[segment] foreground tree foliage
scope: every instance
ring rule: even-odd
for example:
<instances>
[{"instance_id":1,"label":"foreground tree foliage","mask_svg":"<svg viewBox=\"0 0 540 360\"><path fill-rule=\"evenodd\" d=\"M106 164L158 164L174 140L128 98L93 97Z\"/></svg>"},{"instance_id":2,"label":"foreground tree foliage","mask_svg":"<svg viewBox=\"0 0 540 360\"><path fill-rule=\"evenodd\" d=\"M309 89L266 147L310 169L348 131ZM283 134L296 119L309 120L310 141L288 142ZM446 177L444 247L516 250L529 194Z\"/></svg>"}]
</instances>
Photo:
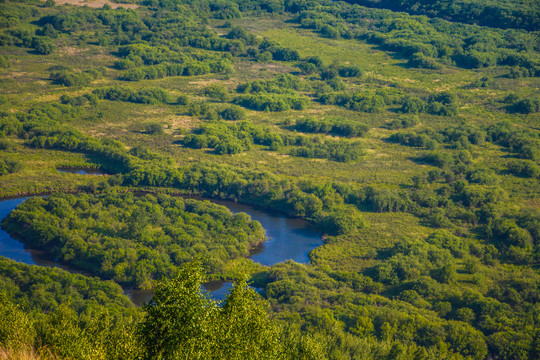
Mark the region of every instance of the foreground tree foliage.
<instances>
[{"instance_id":1,"label":"foreground tree foliage","mask_svg":"<svg viewBox=\"0 0 540 360\"><path fill-rule=\"evenodd\" d=\"M47 313L26 312L33 307L27 304L19 305L15 294L0 293L0 350L8 354L31 353L46 359L150 359L154 360L187 358L193 359L323 359L321 347L295 331L285 331L280 324L268 316L268 309L258 294L249 287L245 278L237 282L224 301L220 303L212 299L201 288L205 278L201 263L192 262L182 267L174 278L162 280L156 283L154 295L150 302L142 308L127 310L114 314L102 306L78 311L67 302ZM31 272L26 276L34 276L32 272L56 273L58 279L71 279L81 277L60 270L42 269L19 264L15 265L10 260L0 260L10 266L18 266L20 272ZM50 295L54 295L54 290L45 290Z\"/></svg>"},{"instance_id":2,"label":"foreground tree foliage","mask_svg":"<svg viewBox=\"0 0 540 360\"><path fill-rule=\"evenodd\" d=\"M221 305L202 292L203 273L200 265L193 263L182 268L176 278L157 283L153 297L149 304L144 306L145 317L140 326L139 333L146 359L176 359L180 358L199 359L283 359L283 344L280 338L283 334L280 328L268 318L267 312L255 291L248 286L245 279L238 281L225 300Z\"/></svg>"},{"instance_id":3,"label":"foreground tree foliage","mask_svg":"<svg viewBox=\"0 0 540 360\"><path fill-rule=\"evenodd\" d=\"M0 280L3 284L0 294L0 346L4 352L20 355L27 354L45 359L135 359L139 350L139 345L135 342L134 327L141 315L123 294L121 288L116 284L77 274L71 274L63 270L22 264L2 258L0 262L2 270Z\"/></svg>"}]
</instances>

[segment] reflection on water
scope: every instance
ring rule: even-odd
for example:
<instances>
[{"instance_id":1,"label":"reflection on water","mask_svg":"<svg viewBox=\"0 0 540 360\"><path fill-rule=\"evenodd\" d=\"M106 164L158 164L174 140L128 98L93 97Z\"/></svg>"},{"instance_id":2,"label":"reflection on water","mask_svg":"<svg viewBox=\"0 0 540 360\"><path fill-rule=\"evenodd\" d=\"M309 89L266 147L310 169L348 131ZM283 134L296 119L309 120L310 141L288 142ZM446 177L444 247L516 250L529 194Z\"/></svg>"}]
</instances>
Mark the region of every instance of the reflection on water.
<instances>
[{"instance_id":1,"label":"reflection on water","mask_svg":"<svg viewBox=\"0 0 540 360\"><path fill-rule=\"evenodd\" d=\"M229 201L210 200L211 202L226 206L232 213L244 212L251 216L252 220L259 221L266 231L266 235L269 239L260 248L253 251L250 257L253 261L257 262L263 265L270 266L290 259L299 263L309 263L308 252L323 244L321 233L313 225L301 219L287 217L284 213L276 211L268 210Z\"/></svg>"},{"instance_id":2,"label":"reflection on water","mask_svg":"<svg viewBox=\"0 0 540 360\"><path fill-rule=\"evenodd\" d=\"M14 239L2 228L0 231L0 255L13 260L31 265L35 265L36 263L32 257L31 252L24 248L24 244ZM27 199L26 197L24 198L9 199L0 201L0 221L10 214L10 212Z\"/></svg>"},{"instance_id":3,"label":"reflection on water","mask_svg":"<svg viewBox=\"0 0 540 360\"><path fill-rule=\"evenodd\" d=\"M308 252L323 244L321 233L316 230L315 226L301 219L290 218L278 211L265 210L252 206L240 204L230 201L208 200L214 203L225 206L233 213L244 212L251 216L252 220L259 221L266 231L267 241L253 250L249 256L252 260L266 266L270 266L290 259L299 263L309 263ZM79 272L43 257L43 252L36 250L26 249L22 243L14 239L4 230L0 228L0 255L27 264L54 267L59 267L71 272ZM218 281L212 281L204 284L203 289L211 292L212 296L219 300L223 300L232 286L232 282ZM152 296L152 290L144 290L124 289L126 295L138 306L148 302ZM0 221L27 198L8 199L0 201ZM97 175L103 175L98 172L90 173L86 170L78 169L80 174ZM61 172L73 172L63 168ZM207 200L202 197L197 200Z\"/></svg>"},{"instance_id":4,"label":"reflection on water","mask_svg":"<svg viewBox=\"0 0 540 360\"><path fill-rule=\"evenodd\" d=\"M124 294L137 306L141 306L146 304L149 302L153 295L153 290L150 289L146 290L139 290L128 288L124 288Z\"/></svg>"},{"instance_id":5,"label":"reflection on water","mask_svg":"<svg viewBox=\"0 0 540 360\"><path fill-rule=\"evenodd\" d=\"M63 173L69 173L83 175L91 175L96 176L101 175L105 175L105 174L97 170L93 169L71 168L60 168L56 171Z\"/></svg>"},{"instance_id":6,"label":"reflection on water","mask_svg":"<svg viewBox=\"0 0 540 360\"><path fill-rule=\"evenodd\" d=\"M2 228L0 228L0 256L2 256L16 261L30 265L36 265L48 267L57 267L72 273L85 273L83 272L72 269L67 266L54 261L54 259L48 259L46 256L44 251L35 249L26 248L23 243L13 238ZM0 223L13 210L19 205L29 198L27 196L22 198L17 198L1 200L0 203Z\"/></svg>"},{"instance_id":7,"label":"reflection on water","mask_svg":"<svg viewBox=\"0 0 540 360\"><path fill-rule=\"evenodd\" d=\"M217 300L224 300L229 291L232 287L232 283L224 281L218 280L214 281L212 281L208 282L203 285L203 290L209 291L212 296L213 297Z\"/></svg>"},{"instance_id":8,"label":"reflection on water","mask_svg":"<svg viewBox=\"0 0 540 360\"><path fill-rule=\"evenodd\" d=\"M224 300L229 291L232 287L232 283L220 280L216 280L205 283L200 289L204 291L208 291L211 296L216 300ZM132 302L137 306L141 306L148 303L151 299L153 295L153 290L139 290L128 288L124 289L124 294L129 297Z\"/></svg>"}]
</instances>

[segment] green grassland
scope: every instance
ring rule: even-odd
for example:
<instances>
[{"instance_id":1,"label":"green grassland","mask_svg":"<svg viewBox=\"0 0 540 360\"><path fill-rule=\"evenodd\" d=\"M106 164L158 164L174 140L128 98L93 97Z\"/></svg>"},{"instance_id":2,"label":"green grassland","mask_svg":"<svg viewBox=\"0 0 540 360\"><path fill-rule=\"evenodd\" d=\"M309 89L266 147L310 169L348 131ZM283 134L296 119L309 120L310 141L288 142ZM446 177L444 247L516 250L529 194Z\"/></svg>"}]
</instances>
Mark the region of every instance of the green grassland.
<instances>
[{"instance_id":1,"label":"green grassland","mask_svg":"<svg viewBox=\"0 0 540 360\"><path fill-rule=\"evenodd\" d=\"M4 14L21 12L16 21L2 20L0 84L0 160L7 170L0 174L0 197L58 192L69 193L115 194L144 189L153 192L194 193L277 209L315 223L326 233L324 245L311 252L309 266L288 262L265 268L239 255L210 268L210 278L234 279L249 274L271 307L272 318L305 336L302 347L311 341L327 344L318 355L313 352L304 359L404 358L457 359L533 359L538 348L539 243L540 205L540 82L538 33L508 22L507 30L464 24L335 2L275 2L276 9L255 2L201 1L184 2L140 2L137 10L83 8L69 5L46 6L38 1L1 3ZM305 119L334 124L334 130L299 131L296 125ZM57 172L61 168L99 169L108 175L87 176ZM335 131L335 127L365 125L366 132L352 138ZM172 267L166 271L147 271L141 285L178 271ZM222 113L227 108L242 109L240 119L228 120ZM240 89L248 82L265 89L243 94ZM54 47L49 54L40 54L40 38ZM129 71L142 71L141 79L124 80ZM463 59L487 59L485 65L472 66ZM231 64L217 71L211 67L217 60ZM502 2L502 8L530 5ZM180 65L184 73L165 74ZM415 55L426 61L420 67L414 62ZM312 24L302 20L311 17L320 22ZM190 146L190 136L202 143ZM220 134L203 134L217 128ZM343 75L348 68L356 76ZM392 38L405 40L394 45Z\"/></svg>"}]
</instances>

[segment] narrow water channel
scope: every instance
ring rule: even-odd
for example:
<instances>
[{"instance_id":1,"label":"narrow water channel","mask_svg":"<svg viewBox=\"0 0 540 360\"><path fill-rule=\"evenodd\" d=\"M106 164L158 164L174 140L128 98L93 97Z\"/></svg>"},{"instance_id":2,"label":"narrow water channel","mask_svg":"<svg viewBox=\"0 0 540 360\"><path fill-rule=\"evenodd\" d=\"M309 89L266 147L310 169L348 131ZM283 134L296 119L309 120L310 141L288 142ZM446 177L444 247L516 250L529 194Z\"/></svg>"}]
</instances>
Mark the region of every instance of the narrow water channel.
<instances>
[{"instance_id":1,"label":"narrow water channel","mask_svg":"<svg viewBox=\"0 0 540 360\"><path fill-rule=\"evenodd\" d=\"M263 265L270 266L290 259L299 263L309 263L308 253L323 243L321 234L314 225L300 219L287 217L284 213L236 203L231 201L222 201L210 199L198 198L198 200L207 200L217 204L225 206L233 213L244 212L251 216L252 220L259 221L266 231L267 241L259 248L252 252L251 259ZM17 261L32 265L51 266L65 268L59 264L46 259L40 256L40 251L25 249L24 244L14 239L4 230L0 228L0 255ZM210 291L213 297L219 300L224 299L232 285L230 282L212 281L204 285L205 290ZM141 305L147 302L152 296L152 290L142 290L125 289L126 295L137 305ZM21 203L25 201L28 197L0 200L0 221Z\"/></svg>"},{"instance_id":2,"label":"narrow water channel","mask_svg":"<svg viewBox=\"0 0 540 360\"><path fill-rule=\"evenodd\" d=\"M57 171L61 173L68 173L82 175L91 175L96 176L107 175L102 172L98 170L92 169L72 168L58 168Z\"/></svg>"}]
</instances>

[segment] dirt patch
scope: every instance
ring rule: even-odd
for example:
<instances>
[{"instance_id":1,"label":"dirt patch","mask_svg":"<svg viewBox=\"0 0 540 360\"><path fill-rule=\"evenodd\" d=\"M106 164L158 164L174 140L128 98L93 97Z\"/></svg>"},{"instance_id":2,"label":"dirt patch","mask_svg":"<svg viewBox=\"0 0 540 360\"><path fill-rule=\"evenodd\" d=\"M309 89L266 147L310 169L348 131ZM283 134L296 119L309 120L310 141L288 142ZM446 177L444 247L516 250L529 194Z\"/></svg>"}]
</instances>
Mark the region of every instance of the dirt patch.
<instances>
[{"instance_id":1,"label":"dirt patch","mask_svg":"<svg viewBox=\"0 0 540 360\"><path fill-rule=\"evenodd\" d=\"M28 75L28 73L26 72L17 72L13 71L8 74L4 74L3 77L3 78L8 79L10 79L22 77Z\"/></svg>"},{"instance_id":2,"label":"dirt patch","mask_svg":"<svg viewBox=\"0 0 540 360\"><path fill-rule=\"evenodd\" d=\"M281 64L265 63L253 63L248 65L248 70L254 72L259 73L262 71L266 71L270 74L281 73L285 73L289 72L290 68Z\"/></svg>"},{"instance_id":3,"label":"dirt patch","mask_svg":"<svg viewBox=\"0 0 540 360\"><path fill-rule=\"evenodd\" d=\"M285 154L281 154L273 152L267 152L266 154L269 156L283 158L289 158L290 156L291 155Z\"/></svg>"},{"instance_id":4,"label":"dirt patch","mask_svg":"<svg viewBox=\"0 0 540 360\"><path fill-rule=\"evenodd\" d=\"M255 70L266 69L271 69L275 70L280 68L277 64L265 63L256 63L250 66Z\"/></svg>"},{"instance_id":5,"label":"dirt patch","mask_svg":"<svg viewBox=\"0 0 540 360\"><path fill-rule=\"evenodd\" d=\"M171 129L176 130L179 128L186 128L190 129L193 128L192 119L191 117L187 116L180 116L169 119L168 121L171 125Z\"/></svg>"},{"instance_id":6,"label":"dirt patch","mask_svg":"<svg viewBox=\"0 0 540 360\"><path fill-rule=\"evenodd\" d=\"M39 97L40 101L49 102L55 101L59 99L60 96L57 94L53 94L55 95L46 95Z\"/></svg>"},{"instance_id":7,"label":"dirt patch","mask_svg":"<svg viewBox=\"0 0 540 360\"><path fill-rule=\"evenodd\" d=\"M405 78L391 77L390 79L394 80L395 81L400 81L408 83L416 83L417 81L418 80L414 80L409 78Z\"/></svg>"},{"instance_id":8,"label":"dirt patch","mask_svg":"<svg viewBox=\"0 0 540 360\"><path fill-rule=\"evenodd\" d=\"M142 116L151 114L153 115L166 113L167 111L167 109L159 108L151 108L149 109L144 109L144 111L137 111L133 113L139 116Z\"/></svg>"},{"instance_id":9,"label":"dirt patch","mask_svg":"<svg viewBox=\"0 0 540 360\"><path fill-rule=\"evenodd\" d=\"M326 112L326 110L324 109L307 109L303 111L304 113L313 114L322 114Z\"/></svg>"},{"instance_id":10,"label":"dirt patch","mask_svg":"<svg viewBox=\"0 0 540 360\"><path fill-rule=\"evenodd\" d=\"M211 84L218 83L225 85L225 86L230 85L236 84L237 82L233 80L228 80L226 81L218 79L205 79L207 80L202 80L192 81L188 82L188 84L197 86L197 87L201 88L207 86Z\"/></svg>"},{"instance_id":11,"label":"dirt patch","mask_svg":"<svg viewBox=\"0 0 540 360\"><path fill-rule=\"evenodd\" d=\"M86 49L74 47L67 46L69 47L64 47L60 49L60 52L63 54L71 56L79 55L84 52L90 50L86 48Z\"/></svg>"},{"instance_id":12,"label":"dirt patch","mask_svg":"<svg viewBox=\"0 0 540 360\"><path fill-rule=\"evenodd\" d=\"M446 91L450 89L450 86L446 85L447 86L435 88L435 91L440 92Z\"/></svg>"},{"instance_id":13,"label":"dirt patch","mask_svg":"<svg viewBox=\"0 0 540 360\"><path fill-rule=\"evenodd\" d=\"M87 6L93 8L100 8L107 4L111 6L111 8L115 9L119 7L130 9L135 9L139 6L135 4L118 4L111 2L107 0L55 0L55 3L60 5L65 4L73 5L78 6ZM43 0L41 1L47 1Z\"/></svg>"},{"instance_id":14,"label":"dirt patch","mask_svg":"<svg viewBox=\"0 0 540 360\"><path fill-rule=\"evenodd\" d=\"M101 132L94 130L88 130L87 132L88 134L93 136L96 137L103 137L107 134L105 132Z\"/></svg>"}]
</instances>

